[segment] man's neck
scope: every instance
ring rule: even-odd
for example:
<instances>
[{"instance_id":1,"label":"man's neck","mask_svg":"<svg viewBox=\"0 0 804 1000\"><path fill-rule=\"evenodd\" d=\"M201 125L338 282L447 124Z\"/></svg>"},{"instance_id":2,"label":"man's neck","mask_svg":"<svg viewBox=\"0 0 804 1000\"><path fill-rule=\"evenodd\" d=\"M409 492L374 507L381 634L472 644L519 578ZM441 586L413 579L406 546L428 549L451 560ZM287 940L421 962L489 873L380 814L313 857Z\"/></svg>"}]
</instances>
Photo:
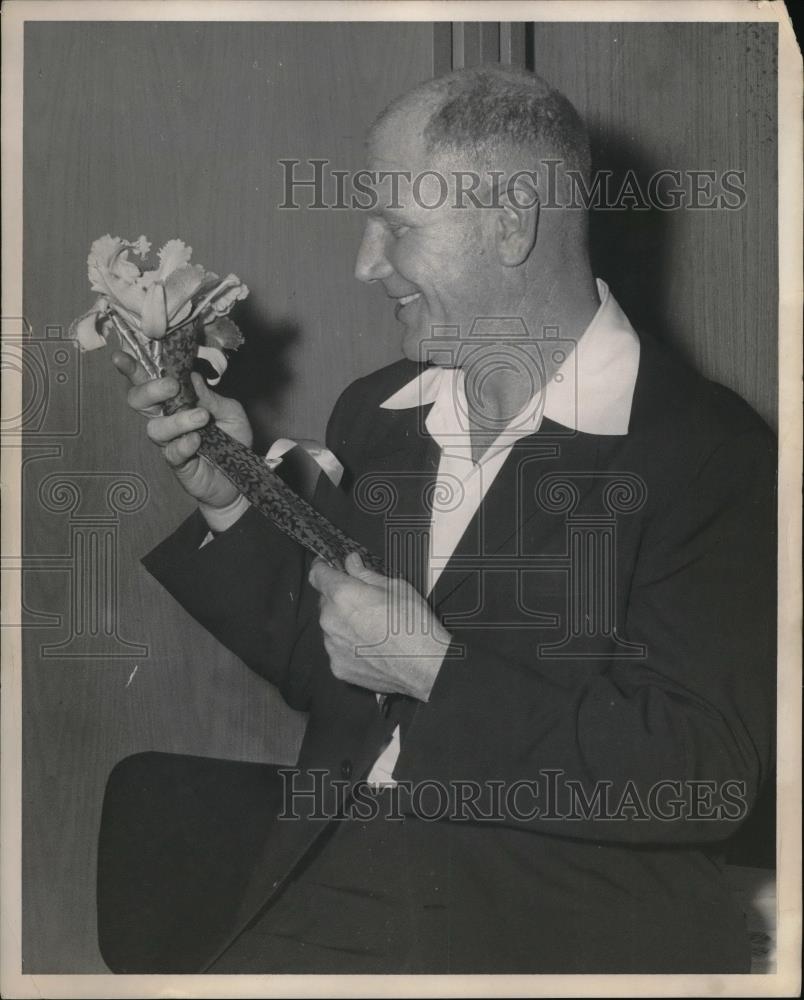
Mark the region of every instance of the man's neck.
<instances>
[{"instance_id":1,"label":"man's neck","mask_svg":"<svg viewBox=\"0 0 804 1000\"><path fill-rule=\"evenodd\" d=\"M466 391L472 458L476 465L507 424L526 407L539 391L545 391L566 356L542 350L544 331L548 329L562 341L562 346L573 350L590 324L600 305L596 283L590 271L586 280L559 289L557 281L546 293L544 289L523 298L520 314L531 337L536 343L535 349L519 343L490 343L488 350L472 352L470 365L478 367L466 369Z\"/></svg>"}]
</instances>

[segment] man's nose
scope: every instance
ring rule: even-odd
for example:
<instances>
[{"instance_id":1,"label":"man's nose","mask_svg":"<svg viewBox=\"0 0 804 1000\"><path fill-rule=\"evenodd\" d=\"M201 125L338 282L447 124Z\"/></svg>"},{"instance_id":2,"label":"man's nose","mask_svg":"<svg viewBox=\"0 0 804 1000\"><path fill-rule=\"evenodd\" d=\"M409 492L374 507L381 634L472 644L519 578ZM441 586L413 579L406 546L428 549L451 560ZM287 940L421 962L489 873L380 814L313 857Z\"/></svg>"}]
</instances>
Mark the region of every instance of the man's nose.
<instances>
[{"instance_id":1,"label":"man's nose","mask_svg":"<svg viewBox=\"0 0 804 1000\"><path fill-rule=\"evenodd\" d=\"M355 277L362 282L369 282L382 279L393 273L393 268L387 259L385 251L386 243L386 233L385 228L379 220L369 219L366 224L362 241L358 252L355 269Z\"/></svg>"}]
</instances>

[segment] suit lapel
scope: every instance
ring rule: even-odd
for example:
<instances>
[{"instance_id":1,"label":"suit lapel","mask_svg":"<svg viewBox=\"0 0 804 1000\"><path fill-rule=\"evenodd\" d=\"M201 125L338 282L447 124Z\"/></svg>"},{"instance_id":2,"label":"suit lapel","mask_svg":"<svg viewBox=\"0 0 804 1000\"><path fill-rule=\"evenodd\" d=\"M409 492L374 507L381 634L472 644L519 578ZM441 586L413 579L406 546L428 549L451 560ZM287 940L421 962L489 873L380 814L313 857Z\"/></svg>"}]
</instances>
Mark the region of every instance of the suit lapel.
<instances>
[{"instance_id":1,"label":"suit lapel","mask_svg":"<svg viewBox=\"0 0 804 1000\"><path fill-rule=\"evenodd\" d=\"M402 410L381 412L361 450L361 470L351 487L347 530L384 560L390 570L406 578L421 594L426 594L432 493L437 477L440 449L424 427L429 405ZM540 479L552 473L568 479L581 502L592 487L592 479L579 474L597 472L605 437L571 431L545 418L538 432L515 444L470 522L427 601L440 612L451 597L471 578L477 578L480 561L495 554L513 556L537 552L555 532L555 519L545 515L535 496Z\"/></svg>"},{"instance_id":2,"label":"suit lapel","mask_svg":"<svg viewBox=\"0 0 804 1000\"><path fill-rule=\"evenodd\" d=\"M350 489L349 532L382 558L392 575L400 575L421 591L425 584L429 546L430 500L438 471L439 447L424 428L423 418L429 407L394 411L380 411L371 435L361 450L359 468Z\"/></svg>"},{"instance_id":3,"label":"suit lapel","mask_svg":"<svg viewBox=\"0 0 804 1000\"><path fill-rule=\"evenodd\" d=\"M484 559L494 555L514 558L541 551L555 532L555 518L538 515L543 512L536 499L537 486L544 476L556 473L572 481L581 499L590 488L590 480L584 481L577 473L596 471L599 463L600 437L569 431L545 418L539 431L517 443L507 458L467 528L434 589L429 602L440 613L446 611L455 596L471 580L477 581Z\"/></svg>"}]
</instances>

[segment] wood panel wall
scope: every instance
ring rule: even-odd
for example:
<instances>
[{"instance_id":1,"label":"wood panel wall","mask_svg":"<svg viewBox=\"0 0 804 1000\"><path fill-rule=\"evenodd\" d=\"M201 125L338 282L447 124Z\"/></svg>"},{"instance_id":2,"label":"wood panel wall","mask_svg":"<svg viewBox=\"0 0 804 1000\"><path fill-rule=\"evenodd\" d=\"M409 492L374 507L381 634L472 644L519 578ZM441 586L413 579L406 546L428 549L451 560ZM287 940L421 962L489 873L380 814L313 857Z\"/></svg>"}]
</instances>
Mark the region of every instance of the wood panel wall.
<instances>
[{"instance_id":1,"label":"wood panel wall","mask_svg":"<svg viewBox=\"0 0 804 1000\"><path fill-rule=\"evenodd\" d=\"M630 169L644 192L651 176L659 170L745 172L745 202L739 210L701 208L670 211L654 208L592 212L594 264L634 323L674 343L699 371L741 393L774 428L776 424L777 376L777 30L775 25L708 23L534 23L529 55L532 69L568 96L585 119L592 134L594 168L611 171L621 183Z\"/></svg>"},{"instance_id":2,"label":"wood panel wall","mask_svg":"<svg viewBox=\"0 0 804 1000\"><path fill-rule=\"evenodd\" d=\"M27 385L42 419L29 421L25 475L25 536L24 734L24 962L27 973L105 971L96 944L94 892L96 838L104 783L112 765L131 752L150 749L252 760L292 762L304 726L269 687L217 644L162 591L137 561L191 510L124 401L124 386L102 351L79 360L64 354L57 335L92 302L84 262L92 240L105 232L133 238L144 232L157 244L176 236L192 244L197 262L238 273L252 289L237 318L248 339L220 389L246 400L263 440L282 434L321 439L334 400L349 381L400 356L395 321L382 292L360 287L352 275L362 227L360 212L279 210L284 194L279 158L328 158L332 170L360 168L364 128L388 101L434 71L432 24L28 23L25 42L24 296L26 316L41 344L25 379L49 376L44 409ZM79 607L93 604L94 594L71 593L70 565L93 558L92 545L116 559L118 608L114 636L104 635L104 621L78 620ZM101 558L95 572L78 576L108 584Z\"/></svg>"}]
</instances>

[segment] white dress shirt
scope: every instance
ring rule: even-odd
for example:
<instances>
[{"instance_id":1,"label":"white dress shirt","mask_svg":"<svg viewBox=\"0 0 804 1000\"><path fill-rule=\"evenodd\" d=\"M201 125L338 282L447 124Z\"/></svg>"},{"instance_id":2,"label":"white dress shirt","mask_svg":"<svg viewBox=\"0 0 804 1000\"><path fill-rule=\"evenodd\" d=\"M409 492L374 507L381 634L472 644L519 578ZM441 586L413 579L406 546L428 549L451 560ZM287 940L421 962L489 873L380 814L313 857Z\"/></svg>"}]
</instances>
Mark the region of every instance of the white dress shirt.
<instances>
[{"instance_id":1,"label":"white dress shirt","mask_svg":"<svg viewBox=\"0 0 804 1000\"><path fill-rule=\"evenodd\" d=\"M495 439L476 464L472 459L464 369L430 367L383 402L380 408L397 409L433 404L424 424L441 450L434 498L444 497L440 506L434 499L430 523L428 593L432 590L516 442L536 432L545 417L572 430L601 435L623 435L627 433L639 359L639 339L603 280L596 280L601 305L574 349L570 350L543 392L536 393ZM369 774L368 782L379 787L393 785L392 772L400 753L400 735L398 726ZM541 351L551 348L551 340L539 341Z\"/></svg>"}]
</instances>

